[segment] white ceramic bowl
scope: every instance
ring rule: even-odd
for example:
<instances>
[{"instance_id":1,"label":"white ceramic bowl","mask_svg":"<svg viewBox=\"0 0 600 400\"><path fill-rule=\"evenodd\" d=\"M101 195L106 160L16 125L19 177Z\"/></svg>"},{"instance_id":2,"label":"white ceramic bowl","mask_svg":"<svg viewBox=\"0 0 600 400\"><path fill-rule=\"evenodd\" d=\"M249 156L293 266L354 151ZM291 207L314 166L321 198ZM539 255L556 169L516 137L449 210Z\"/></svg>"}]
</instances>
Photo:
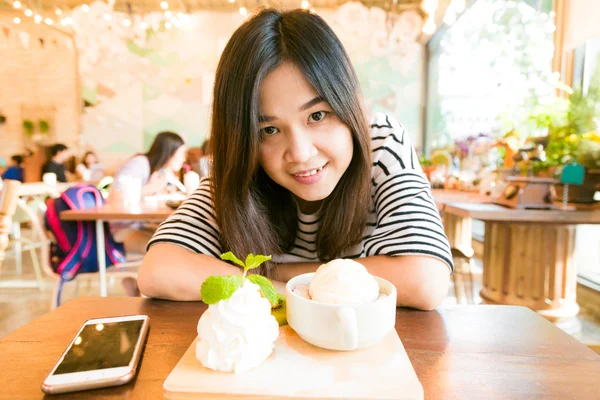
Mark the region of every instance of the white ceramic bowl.
<instances>
[{"instance_id":1,"label":"white ceramic bowl","mask_svg":"<svg viewBox=\"0 0 600 400\"><path fill-rule=\"evenodd\" d=\"M396 300L397 294L395 286L391 283L379 277L375 277L379 285L380 293L388 295L373 302L354 305L344 305L320 303L303 297L293 292L297 285L309 285L314 273L298 275L287 282L286 290L287 321L291 328L303 339L309 343L325 349L347 351L370 346L378 342L395 327L396 315Z\"/></svg>"}]
</instances>

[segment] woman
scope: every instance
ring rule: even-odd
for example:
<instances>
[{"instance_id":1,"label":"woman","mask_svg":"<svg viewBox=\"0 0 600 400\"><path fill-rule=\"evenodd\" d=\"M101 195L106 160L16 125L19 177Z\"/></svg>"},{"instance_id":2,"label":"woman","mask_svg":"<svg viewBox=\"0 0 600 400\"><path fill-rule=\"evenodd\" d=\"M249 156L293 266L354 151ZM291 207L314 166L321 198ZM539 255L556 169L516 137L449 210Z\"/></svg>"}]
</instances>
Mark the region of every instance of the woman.
<instances>
[{"instance_id":1,"label":"woman","mask_svg":"<svg viewBox=\"0 0 600 400\"><path fill-rule=\"evenodd\" d=\"M98 160L94 152L88 150L84 155L81 161L77 166L75 170L76 177L80 180L87 182L91 180L92 174L92 165L97 164Z\"/></svg>"},{"instance_id":2,"label":"woman","mask_svg":"<svg viewBox=\"0 0 600 400\"><path fill-rule=\"evenodd\" d=\"M120 204L129 200L132 191L137 191L137 202L142 197L159 194L167 191L169 186L176 178L175 173L181 169L186 157L186 147L182 138L174 132L161 132L155 138L148 152L143 154L138 154L130 159L116 172L109 197L109 203ZM153 233L153 229L149 229L140 223L111 223L111 232L115 240L124 244L126 252L132 252L142 254L146 253L146 246Z\"/></svg>"},{"instance_id":3,"label":"woman","mask_svg":"<svg viewBox=\"0 0 600 400\"><path fill-rule=\"evenodd\" d=\"M148 296L180 300L199 300L201 283L209 276L241 274L239 269L220 260L218 255L229 250L244 258L248 253L272 255L273 259L262 272L272 277L278 290L283 291L285 281L299 274L315 271L322 262L336 258L355 258L372 274L391 281L398 289L397 305L432 310L443 300L447 292L452 264L449 246L428 183L419 165L408 136L397 122L383 114L376 116L369 127L363 111L358 82L348 57L337 37L319 16L303 10L284 12L269 9L248 20L233 34L222 55L215 79L211 137L213 162L212 179L203 181L199 189L160 227L151 241L139 274L140 290Z\"/></svg>"}]
</instances>

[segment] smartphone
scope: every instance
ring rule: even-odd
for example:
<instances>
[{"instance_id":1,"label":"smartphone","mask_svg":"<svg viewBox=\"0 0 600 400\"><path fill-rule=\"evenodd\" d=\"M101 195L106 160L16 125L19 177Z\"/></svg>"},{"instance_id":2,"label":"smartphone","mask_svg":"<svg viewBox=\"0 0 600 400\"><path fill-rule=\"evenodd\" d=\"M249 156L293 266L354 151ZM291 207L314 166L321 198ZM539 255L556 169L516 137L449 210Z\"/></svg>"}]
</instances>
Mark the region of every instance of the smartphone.
<instances>
[{"instance_id":1,"label":"smartphone","mask_svg":"<svg viewBox=\"0 0 600 400\"><path fill-rule=\"evenodd\" d=\"M87 320L80 329L44 381L41 387L42 391L49 394L63 393L119 385L129 382L135 375L149 328L149 318L145 315L131 315Z\"/></svg>"}]
</instances>

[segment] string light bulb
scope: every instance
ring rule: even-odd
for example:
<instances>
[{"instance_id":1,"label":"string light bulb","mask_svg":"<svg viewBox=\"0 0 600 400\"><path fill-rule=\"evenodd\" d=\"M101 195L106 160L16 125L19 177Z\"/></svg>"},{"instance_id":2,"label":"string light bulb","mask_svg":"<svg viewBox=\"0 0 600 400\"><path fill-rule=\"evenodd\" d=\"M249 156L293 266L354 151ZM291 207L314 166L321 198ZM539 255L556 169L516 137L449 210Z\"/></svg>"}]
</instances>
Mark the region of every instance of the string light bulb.
<instances>
[{"instance_id":1,"label":"string light bulb","mask_svg":"<svg viewBox=\"0 0 600 400\"><path fill-rule=\"evenodd\" d=\"M82 11L86 13L89 12L90 8L89 5L85 4L84 3L81 7Z\"/></svg>"},{"instance_id":2,"label":"string light bulb","mask_svg":"<svg viewBox=\"0 0 600 400\"><path fill-rule=\"evenodd\" d=\"M28 9L26 9L24 13L26 16L31 17L33 14L32 10Z\"/></svg>"},{"instance_id":3,"label":"string light bulb","mask_svg":"<svg viewBox=\"0 0 600 400\"><path fill-rule=\"evenodd\" d=\"M127 27L131 26L131 22L130 20L126 18L127 19L123 19L122 24L126 27Z\"/></svg>"},{"instance_id":4,"label":"string light bulb","mask_svg":"<svg viewBox=\"0 0 600 400\"><path fill-rule=\"evenodd\" d=\"M20 24L21 20L19 17L15 17L13 20L14 23L16 24Z\"/></svg>"},{"instance_id":5,"label":"string light bulb","mask_svg":"<svg viewBox=\"0 0 600 400\"><path fill-rule=\"evenodd\" d=\"M103 14L105 20L108 21L110 21L112 19L112 15L111 14L106 12L105 14L104 12L104 16Z\"/></svg>"},{"instance_id":6,"label":"string light bulb","mask_svg":"<svg viewBox=\"0 0 600 400\"><path fill-rule=\"evenodd\" d=\"M234 3L236 1L234 0L229 0L230 3Z\"/></svg>"},{"instance_id":7,"label":"string light bulb","mask_svg":"<svg viewBox=\"0 0 600 400\"><path fill-rule=\"evenodd\" d=\"M34 21L37 25L38 24L41 22L43 18L38 14L37 13L34 17Z\"/></svg>"},{"instance_id":8,"label":"string light bulb","mask_svg":"<svg viewBox=\"0 0 600 400\"><path fill-rule=\"evenodd\" d=\"M432 19L427 19L427 20L422 29L422 32L426 34L430 35L434 33L436 29L436 25L433 21Z\"/></svg>"},{"instance_id":9,"label":"string light bulb","mask_svg":"<svg viewBox=\"0 0 600 400\"><path fill-rule=\"evenodd\" d=\"M51 18L47 18L43 21L48 25L53 25L53 20Z\"/></svg>"},{"instance_id":10,"label":"string light bulb","mask_svg":"<svg viewBox=\"0 0 600 400\"><path fill-rule=\"evenodd\" d=\"M64 17L66 18L62 18L60 22L62 26L68 26L72 24L72 18L70 17Z\"/></svg>"},{"instance_id":11,"label":"string light bulb","mask_svg":"<svg viewBox=\"0 0 600 400\"><path fill-rule=\"evenodd\" d=\"M169 6L168 2L163 0L164 1L161 1L160 5L163 10L167 10L169 7Z\"/></svg>"},{"instance_id":12,"label":"string light bulb","mask_svg":"<svg viewBox=\"0 0 600 400\"><path fill-rule=\"evenodd\" d=\"M456 12L460 14L461 13L465 10L466 4L465 0L452 0L452 5L453 5Z\"/></svg>"},{"instance_id":13,"label":"string light bulb","mask_svg":"<svg viewBox=\"0 0 600 400\"><path fill-rule=\"evenodd\" d=\"M19 1L17 0L13 2L13 7L16 9L20 9L22 5L23 4Z\"/></svg>"},{"instance_id":14,"label":"string light bulb","mask_svg":"<svg viewBox=\"0 0 600 400\"><path fill-rule=\"evenodd\" d=\"M301 3L301 8L305 10L309 8L310 6L309 2L307 0L303 0Z\"/></svg>"},{"instance_id":15,"label":"string light bulb","mask_svg":"<svg viewBox=\"0 0 600 400\"><path fill-rule=\"evenodd\" d=\"M244 7L240 7L239 12L243 17L246 17L248 13L246 8Z\"/></svg>"},{"instance_id":16,"label":"string light bulb","mask_svg":"<svg viewBox=\"0 0 600 400\"><path fill-rule=\"evenodd\" d=\"M170 21L166 21L168 22L165 22L165 28L167 29L171 29L172 27L172 23Z\"/></svg>"},{"instance_id":17,"label":"string light bulb","mask_svg":"<svg viewBox=\"0 0 600 400\"><path fill-rule=\"evenodd\" d=\"M172 16L172 12L170 11L165 11L164 15L165 15L166 18L171 18Z\"/></svg>"}]
</instances>

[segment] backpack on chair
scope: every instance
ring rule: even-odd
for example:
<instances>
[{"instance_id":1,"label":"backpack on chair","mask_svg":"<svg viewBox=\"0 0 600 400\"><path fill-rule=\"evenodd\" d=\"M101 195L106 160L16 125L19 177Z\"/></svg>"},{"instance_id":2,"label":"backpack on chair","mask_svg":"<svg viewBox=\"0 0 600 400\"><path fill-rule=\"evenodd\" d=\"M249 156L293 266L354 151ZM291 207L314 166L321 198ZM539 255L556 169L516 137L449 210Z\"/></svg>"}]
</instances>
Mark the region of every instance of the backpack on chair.
<instances>
[{"instance_id":1,"label":"backpack on chair","mask_svg":"<svg viewBox=\"0 0 600 400\"><path fill-rule=\"evenodd\" d=\"M59 291L56 306L60 305L60 293L64 282L72 280L79 273L91 273L98 272L96 233L95 221L64 221L60 219L60 212L68 210L90 209L100 207L105 203L100 191L96 187L87 184L81 184L72 187L63 192L60 197L47 199L47 208L44 219L46 227L53 235L56 240L51 246L51 267L60 277ZM104 222L106 262L107 267L119 263L125 262L125 253L123 245L115 242L108 228L108 223Z\"/></svg>"}]
</instances>

